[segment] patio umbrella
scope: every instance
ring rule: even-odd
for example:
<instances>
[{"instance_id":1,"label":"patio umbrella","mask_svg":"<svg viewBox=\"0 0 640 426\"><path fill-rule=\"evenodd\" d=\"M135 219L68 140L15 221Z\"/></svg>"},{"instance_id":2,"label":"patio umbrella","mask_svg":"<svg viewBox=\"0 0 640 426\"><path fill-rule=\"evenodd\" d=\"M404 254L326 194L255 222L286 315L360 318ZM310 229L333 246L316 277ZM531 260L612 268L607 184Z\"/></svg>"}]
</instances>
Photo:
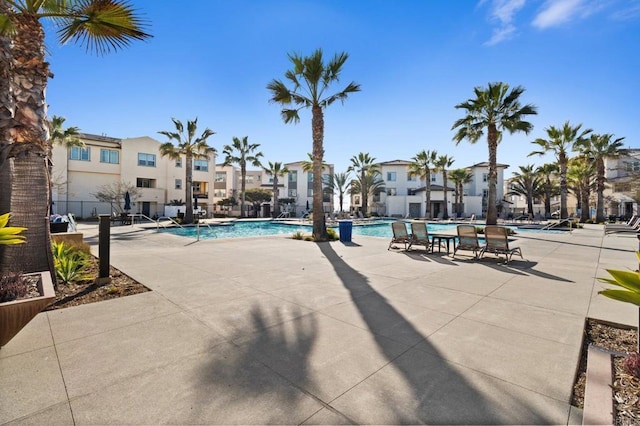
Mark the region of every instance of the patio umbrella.
<instances>
[{"instance_id":1,"label":"patio umbrella","mask_svg":"<svg viewBox=\"0 0 640 426\"><path fill-rule=\"evenodd\" d=\"M128 211L131 210L131 201L129 192L128 191L125 193L124 202L124 210Z\"/></svg>"}]
</instances>

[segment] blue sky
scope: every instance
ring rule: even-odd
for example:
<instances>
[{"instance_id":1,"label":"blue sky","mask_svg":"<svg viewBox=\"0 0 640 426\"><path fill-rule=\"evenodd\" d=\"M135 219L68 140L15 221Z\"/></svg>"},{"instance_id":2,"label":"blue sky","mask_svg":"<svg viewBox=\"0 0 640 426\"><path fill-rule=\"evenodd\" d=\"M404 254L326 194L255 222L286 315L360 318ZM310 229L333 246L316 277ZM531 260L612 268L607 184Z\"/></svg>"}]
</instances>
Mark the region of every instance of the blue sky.
<instances>
[{"instance_id":1,"label":"blue sky","mask_svg":"<svg viewBox=\"0 0 640 426\"><path fill-rule=\"evenodd\" d=\"M148 135L164 143L165 139L156 132L173 129L172 116L184 122L197 116L200 130L209 127L217 133L208 140L219 151L235 137L248 136L251 143L259 143L266 161L291 162L306 159L311 149L311 112L301 112L301 123L285 125L280 119L280 106L270 103L266 86L273 78L281 79L291 66L286 54L293 52L306 55L321 47L327 56L343 51L349 54L337 92L352 80L362 85L362 91L354 94L343 104L335 104L325 111L325 161L335 164L337 172L346 171L351 157L365 151L380 161L409 160L423 149L453 156L457 168L488 160L487 142L454 144L451 126L464 112L453 107L473 96L473 88L497 81L526 88L520 100L537 105L538 115L530 118L535 127L530 134L505 135L498 149L498 162L511 165L507 172L515 171L518 166L552 161L552 157L527 157L535 148L530 141L545 136L547 126L582 123L596 132L624 136L627 147L640 147L636 126L640 111L640 0L467 0L396 1L356 0L298 1L192 0L179 4L164 0L130 0L148 22L152 39L100 58L87 52L80 46L58 44L49 30L47 48L54 78L48 84L49 115L61 115L84 132L124 138Z\"/></svg>"}]
</instances>

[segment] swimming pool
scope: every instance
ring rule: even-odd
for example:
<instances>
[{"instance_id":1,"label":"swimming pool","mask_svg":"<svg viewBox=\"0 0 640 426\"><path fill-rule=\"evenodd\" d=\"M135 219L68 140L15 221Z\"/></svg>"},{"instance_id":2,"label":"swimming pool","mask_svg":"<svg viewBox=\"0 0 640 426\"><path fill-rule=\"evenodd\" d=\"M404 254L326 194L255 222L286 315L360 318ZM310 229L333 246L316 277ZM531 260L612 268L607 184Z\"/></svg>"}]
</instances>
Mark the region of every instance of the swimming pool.
<instances>
[{"instance_id":1,"label":"swimming pool","mask_svg":"<svg viewBox=\"0 0 640 426\"><path fill-rule=\"evenodd\" d=\"M305 234L312 234L312 224L303 224L297 225L275 222L268 220L248 221L238 220L221 225L200 225L199 230L195 227L176 228L160 228L160 232L192 238L196 238L199 232L201 239L239 238L280 235L292 235L297 232ZM390 224L394 220L374 220L364 224L354 224L352 231L353 236L359 235L386 238L391 238L392 232ZM453 223L440 224L428 223L428 233L437 233L449 231L455 232L457 224ZM540 232L537 230L515 229L519 232ZM337 226L332 228L338 231Z\"/></svg>"}]
</instances>

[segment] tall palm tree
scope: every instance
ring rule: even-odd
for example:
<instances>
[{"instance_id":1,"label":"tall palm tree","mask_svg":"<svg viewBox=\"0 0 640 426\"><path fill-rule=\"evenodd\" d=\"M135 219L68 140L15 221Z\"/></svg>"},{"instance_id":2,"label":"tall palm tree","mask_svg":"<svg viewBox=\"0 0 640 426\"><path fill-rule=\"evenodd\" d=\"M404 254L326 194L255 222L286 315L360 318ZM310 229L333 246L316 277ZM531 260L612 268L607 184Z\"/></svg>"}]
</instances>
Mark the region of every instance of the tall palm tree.
<instances>
[{"instance_id":1,"label":"tall palm tree","mask_svg":"<svg viewBox=\"0 0 640 426\"><path fill-rule=\"evenodd\" d=\"M533 163L525 166L519 166L520 172L514 172L513 177L510 182L509 194L514 194L524 196L527 202L527 213L533 216L533 204L534 198L542 192L542 180L539 174L536 173Z\"/></svg>"},{"instance_id":2,"label":"tall palm tree","mask_svg":"<svg viewBox=\"0 0 640 426\"><path fill-rule=\"evenodd\" d=\"M421 179L425 180L425 219L431 219L431 170L437 160L437 151L428 151L423 150L417 154L412 158L412 162L408 164L408 172L410 176L417 176Z\"/></svg>"},{"instance_id":3,"label":"tall palm tree","mask_svg":"<svg viewBox=\"0 0 640 426\"><path fill-rule=\"evenodd\" d=\"M207 139L216 133L208 128L205 129L200 136L196 138L197 124L197 118L191 121L187 120L186 131L183 123L179 120L172 118L175 127L175 131L159 131L158 133L167 137L169 141L162 144L159 148L161 156L166 156L172 159L178 159L185 155L185 190L186 208L184 220L185 223L193 223L193 159L210 159L213 154L215 158L216 150L208 145Z\"/></svg>"},{"instance_id":4,"label":"tall palm tree","mask_svg":"<svg viewBox=\"0 0 640 426\"><path fill-rule=\"evenodd\" d=\"M313 156L311 153L307 153L309 160L305 160L301 161L301 167L304 172L309 173L313 173ZM324 171L324 169L328 167L328 163L327 162L323 160L321 170Z\"/></svg>"},{"instance_id":5,"label":"tall palm tree","mask_svg":"<svg viewBox=\"0 0 640 426\"><path fill-rule=\"evenodd\" d=\"M323 60L322 49L318 49L309 56L303 57L294 53L288 55L294 69L285 72L285 78L293 87L288 87L280 80L273 80L266 86L272 95L270 101L282 104L281 117L285 123L299 123L299 111L304 108L310 108L312 113L313 167L313 210L317 213L313 215L313 236L316 241L327 241L326 227L323 214L317 214L323 211L323 192L322 167L324 150L323 146L324 132L324 114L323 110L338 100L342 102L347 99L349 94L360 91L360 85L352 82L339 92L331 94L326 94L330 87L339 81L343 66L348 58L348 54L343 52L336 55L325 64Z\"/></svg>"},{"instance_id":6,"label":"tall palm tree","mask_svg":"<svg viewBox=\"0 0 640 426\"><path fill-rule=\"evenodd\" d=\"M345 173L336 173L329 175L329 179L325 183L327 187L333 192L338 192L338 196L340 212L341 213L343 212L344 194L348 191L351 184L351 179L348 171Z\"/></svg>"},{"instance_id":7,"label":"tall palm tree","mask_svg":"<svg viewBox=\"0 0 640 426\"><path fill-rule=\"evenodd\" d=\"M278 186L279 178L286 176L289 172L288 168L280 162L268 162L268 167L263 168L268 175L273 177L272 189L273 193L273 217L277 217L279 213L278 194Z\"/></svg>"},{"instance_id":8,"label":"tall palm tree","mask_svg":"<svg viewBox=\"0 0 640 426\"><path fill-rule=\"evenodd\" d=\"M380 172L378 168L371 168L365 172L364 176L360 175L351 183L351 190L352 194L358 194L367 193L367 199L369 195L374 196L379 194L385 190L385 185Z\"/></svg>"},{"instance_id":9,"label":"tall palm tree","mask_svg":"<svg viewBox=\"0 0 640 426\"><path fill-rule=\"evenodd\" d=\"M596 192L597 196L596 201L596 222L600 223L604 221L604 198L603 194L605 187L605 172L604 159L607 157L617 157L626 152L623 148L622 150L624 137L613 139L613 134L591 134L589 138L579 141L574 148L579 151L593 162L594 162L596 170Z\"/></svg>"},{"instance_id":10,"label":"tall palm tree","mask_svg":"<svg viewBox=\"0 0 640 426\"><path fill-rule=\"evenodd\" d=\"M557 164L551 163L546 163L536 169L536 173L542 181L542 191L544 199L545 211L545 218L551 218L551 199L553 195L557 195L554 190L555 186L552 177L558 170Z\"/></svg>"},{"instance_id":11,"label":"tall palm tree","mask_svg":"<svg viewBox=\"0 0 640 426\"><path fill-rule=\"evenodd\" d=\"M461 213L464 211L459 211L459 207L463 202L464 191L463 189L464 185L472 181L473 179L473 173L468 169L464 168L455 169L450 171L448 177L453 181L455 186L455 190L454 194L456 207L455 208L456 218Z\"/></svg>"},{"instance_id":12,"label":"tall palm tree","mask_svg":"<svg viewBox=\"0 0 640 426\"><path fill-rule=\"evenodd\" d=\"M595 187L596 180L594 179L595 165L585 156L581 155L573 158L568 161L567 172L567 183L568 189L571 189L578 201L578 208L581 210L580 221L585 222L590 219L590 196L592 191Z\"/></svg>"},{"instance_id":13,"label":"tall palm tree","mask_svg":"<svg viewBox=\"0 0 640 426\"><path fill-rule=\"evenodd\" d=\"M48 167L48 171L50 178L50 186L49 190L52 195L53 179L52 175L53 167L53 163L51 158L54 145L60 145L66 148L77 146L83 147L85 145L79 136L79 128L74 126L66 128L63 127L66 120L64 117L54 115L51 120L48 121L50 138L47 147ZM50 208L51 210L54 202L51 199ZM50 213L53 213L52 209Z\"/></svg>"},{"instance_id":14,"label":"tall palm tree","mask_svg":"<svg viewBox=\"0 0 640 426\"><path fill-rule=\"evenodd\" d=\"M486 224L495 225L497 221L497 148L505 130L512 134L516 132L523 132L527 134L534 128L530 122L524 120L525 116L537 114L537 108L531 104L521 105L519 98L525 90L522 86L518 86L509 90L509 85L502 82L489 83L487 88L478 87L474 88L476 99L470 99L454 107L458 109L464 109L467 115L454 123L452 129L458 129L453 138L457 145L463 140L467 140L471 143L477 142L484 134L486 129L489 154L488 187L488 200Z\"/></svg>"},{"instance_id":15,"label":"tall palm tree","mask_svg":"<svg viewBox=\"0 0 640 426\"><path fill-rule=\"evenodd\" d=\"M444 202L443 213L443 219L447 219L449 218L447 202L447 194L448 190L447 183L448 171L447 169L451 167L455 160L451 157L446 155L440 155L434 163L433 163L435 168L434 171L439 171L442 173L443 181L443 198Z\"/></svg>"},{"instance_id":16,"label":"tall palm tree","mask_svg":"<svg viewBox=\"0 0 640 426\"><path fill-rule=\"evenodd\" d=\"M531 152L528 156L537 155L543 155L550 151L555 155L559 170L560 186L560 219L568 218L567 203L567 174L568 154L574 145L581 143L584 139L592 130L587 129L580 132L582 124L575 126L571 126L567 120L561 128L551 126L545 129L548 139L538 138L532 142L540 147L540 150Z\"/></svg>"},{"instance_id":17,"label":"tall palm tree","mask_svg":"<svg viewBox=\"0 0 640 426\"><path fill-rule=\"evenodd\" d=\"M362 211L363 215L366 215L368 211L368 196L370 192L366 175L379 173L380 169L380 165L375 163L376 158L367 153L360 152L358 155L354 156L350 159L351 163L346 172L354 172L356 175L356 181L359 182L358 189L359 187L362 204Z\"/></svg>"},{"instance_id":18,"label":"tall palm tree","mask_svg":"<svg viewBox=\"0 0 640 426\"><path fill-rule=\"evenodd\" d=\"M258 151L257 150L260 144L249 144L247 135L241 139L234 137L232 139L232 145L225 145L223 148L223 154L226 156L222 166L227 166L233 164L237 164L240 166L241 174L241 217L245 217L245 200L246 178L246 168L248 163L255 167L262 167L260 160L263 156L262 152Z\"/></svg>"},{"instance_id":19,"label":"tall palm tree","mask_svg":"<svg viewBox=\"0 0 640 426\"><path fill-rule=\"evenodd\" d=\"M50 18L59 23L58 40L63 44L70 41L86 46L88 50L103 54L128 46L132 41L146 39L151 36L143 31L145 24L126 0L41 1L23 0L0 0L0 73L9 73L10 91L1 90L0 127L5 138L0 153L3 183L0 193L0 210L12 211L12 224L27 228L25 234L27 243L0 251L0 272L14 271L31 272L53 269L48 221L44 220L48 216L50 201L50 179L46 162L47 146L49 138L46 114L47 106L45 96L48 78L51 74L48 63L45 59L45 33L41 19ZM11 168L11 173L6 172L7 167ZM4 180L9 174L12 179Z\"/></svg>"}]
</instances>

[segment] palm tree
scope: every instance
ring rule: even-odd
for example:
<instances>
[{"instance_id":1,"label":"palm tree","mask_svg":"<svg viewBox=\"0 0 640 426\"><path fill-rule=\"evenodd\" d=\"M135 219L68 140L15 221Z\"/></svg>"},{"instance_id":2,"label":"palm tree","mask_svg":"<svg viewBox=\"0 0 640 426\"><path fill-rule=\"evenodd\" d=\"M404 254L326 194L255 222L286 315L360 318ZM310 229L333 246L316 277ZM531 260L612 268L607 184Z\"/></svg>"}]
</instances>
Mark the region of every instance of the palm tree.
<instances>
[{"instance_id":1,"label":"palm tree","mask_svg":"<svg viewBox=\"0 0 640 426\"><path fill-rule=\"evenodd\" d=\"M185 155L185 193L186 207L184 223L193 223L193 159L208 159L213 155L215 158L216 152L215 148L211 147L207 144L207 139L216 133L208 128L202 132L201 136L195 138L197 129L197 117L192 121L187 121L186 132L183 123L179 120L172 118L176 131L158 131L170 140L159 147L161 156L166 156L172 159L178 159ZM176 145L172 144L175 140Z\"/></svg>"},{"instance_id":2,"label":"palm tree","mask_svg":"<svg viewBox=\"0 0 640 426\"><path fill-rule=\"evenodd\" d=\"M368 196L370 192L366 175L379 173L380 169L380 165L375 163L376 158L372 157L367 153L360 152L357 156L353 156L350 160L352 164L348 167L347 172L355 172L357 177L355 181L359 182L358 187L360 191L362 203L362 211L363 215L366 215L368 211Z\"/></svg>"},{"instance_id":3,"label":"palm tree","mask_svg":"<svg viewBox=\"0 0 640 426\"><path fill-rule=\"evenodd\" d=\"M595 187L595 178L594 180L595 165L585 156L580 156L572 158L568 161L567 172L567 187L572 190L578 201L578 208L581 210L580 221L585 222L590 219L590 196L592 191Z\"/></svg>"},{"instance_id":4,"label":"palm tree","mask_svg":"<svg viewBox=\"0 0 640 426\"><path fill-rule=\"evenodd\" d=\"M277 217L279 213L278 194L278 182L280 177L286 176L290 172L286 166L283 166L281 162L268 162L269 168L263 168L268 175L273 177L273 183L272 187L273 193L273 217Z\"/></svg>"},{"instance_id":5,"label":"palm tree","mask_svg":"<svg viewBox=\"0 0 640 426\"><path fill-rule=\"evenodd\" d=\"M484 134L486 128L489 153L488 188L488 200L486 224L495 225L497 220L497 148L505 130L512 134L516 132L523 132L527 134L532 130L533 126L530 122L523 120L528 115L534 115L538 113L536 107L530 104L522 106L519 99L525 89L519 85L509 91L509 85L501 82L496 83L489 83L487 88L477 87L473 90L477 98L468 100L455 106L455 108L466 110L467 115L454 123L452 130L457 128L458 130L453 139L458 144L465 139L472 143L477 142Z\"/></svg>"},{"instance_id":6,"label":"palm tree","mask_svg":"<svg viewBox=\"0 0 640 426\"><path fill-rule=\"evenodd\" d=\"M584 139L577 143L574 148L581 152L585 156L595 163L596 173L596 192L597 196L596 201L596 222L600 223L604 221L604 198L603 194L605 187L605 172L604 159L607 157L617 157L622 154L627 150L622 149L624 137L613 140L613 134L591 134L588 139Z\"/></svg>"},{"instance_id":7,"label":"palm tree","mask_svg":"<svg viewBox=\"0 0 640 426\"><path fill-rule=\"evenodd\" d=\"M313 156L311 153L307 153L309 160L305 160L301 161L301 167L304 172L309 173L313 173ZM321 170L324 171L324 169L328 167L328 163L327 162L323 160Z\"/></svg>"},{"instance_id":8,"label":"palm tree","mask_svg":"<svg viewBox=\"0 0 640 426\"><path fill-rule=\"evenodd\" d=\"M324 114L323 110L338 100L344 102L349 94L360 91L360 85L353 82L349 83L342 91L329 95L325 94L331 85L338 82L344 64L348 58L348 53L336 54L328 63L324 63L322 50L318 49L307 58L294 53L287 55L293 65L293 69L286 72L285 77L293 88L288 88L282 81L273 79L266 87L271 93L271 102L276 102L282 105L281 116L285 123L299 123L299 111L304 108L310 108L312 113L313 167L313 210L317 213L313 215L313 236L316 241L327 241L327 236L324 215L318 213L323 211L323 187L322 175L324 127Z\"/></svg>"},{"instance_id":9,"label":"palm tree","mask_svg":"<svg viewBox=\"0 0 640 426\"><path fill-rule=\"evenodd\" d=\"M447 169L452 166L455 160L453 158L446 155L440 155L434 163L434 171L439 171L442 173L443 181L443 198L444 202L443 213L443 219L448 219L449 217L448 213L447 198L448 187L447 186L447 179L448 173Z\"/></svg>"},{"instance_id":10,"label":"palm tree","mask_svg":"<svg viewBox=\"0 0 640 426\"><path fill-rule=\"evenodd\" d=\"M463 197L464 193L463 188L465 184L471 182L473 178L473 173L468 169L464 168L461 168L450 171L448 177L454 182L455 188L455 192L456 216L457 217L459 213L464 213L458 210L463 201Z\"/></svg>"},{"instance_id":11,"label":"palm tree","mask_svg":"<svg viewBox=\"0 0 640 426\"><path fill-rule=\"evenodd\" d=\"M385 190L385 185L379 170L378 168L367 169L364 176L360 175L351 183L351 190L352 194L366 194L374 196L379 194Z\"/></svg>"},{"instance_id":12,"label":"palm tree","mask_svg":"<svg viewBox=\"0 0 640 426\"><path fill-rule=\"evenodd\" d=\"M543 155L548 152L554 153L559 168L560 188L560 219L568 218L567 203L567 175L568 153L574 145L582 143L581 142L593 130L589 129L580 132L582 124L575 126L571 126L567 120L561 128L551 126L545 129L548 139L538 138L532 142L538 145L541 149L530 153L529 156L536 155Z\"/></svg>"},{"instance_id":13,"label":"palm tree","mask_svg":"<svg viewBox=\"0 0 640 426\"><path fill-rule=\"evenodd\" d=\"M27 243L0 252L0 272L14 271L31 272L53 269L50 240L49 225L44 219L48 214L50 203L50 181L46 159L49 138L46 114L47 106L45 96L48 78L51 74L48 63L45 59L45 34L41 19L50 18L59 23L58 40L63 44L70 41L86 46L88 50L102 54L128 46L132 41L146 39L151 36L143 31L145 24L126 0L42 1L0 0L0 77L4 82L9 81L9 91L1 90L0 127L7 143L1 147L0 158L6 159L0 166L5 171L10 160L12 169L11 179L3 180L8 174L2 170L3 184L0 193L0 210L12 211L12 224L27 228L25 234ZM7 72L11 78L5 80Z\"/></svg>"},{"instance_id":14,"label":"palm tree","mask_svg":"<svg viewBox=\"0 0 640 426\"><path fill-rule=\"evenodd\" d=\"M526 197L527 203L527 213L533 216L533 204L534 198L542 192L542 181L539 175L535 172L533 163L526 166L519 166L520 172L514 172L510 184L509 194L514 194Z\"/></svg>"},{"instance_id":15,"label":"palm tree","mask_svg":"<svg viewBox=\"0 0 640 426\"><path fill-rule=\"evenodd\" d=\"M343 211L344 194L348 191L351 184L350 176L348 171L345 173L337 173L330 175L328 180L325 183L329 189L333 192L338 191L340 213L344 212Z\"/></svg>"},{"instance_id":16,"label":"palm tree","mask_svg":"<svg viewBox=\"0 0 640 426\"><path fill-rule=\"evenodd\" d=\"M558 170L557 164L552 163L546 163L536 169L536 173L542 181L542 193L544 197L545 213L545 218L551 218L551 199L553 195L557 195L554 190L556 187L553 182L552 177Z\"/></svg>"},{"instance_id":17,"label":"palm tree","mask_svg":"<svg viewBox=\"0 0 640 426\"><path fill-rule=\"evenodd\" d=\"M74 126L65 129L63 126L66 118L54 115L50 121L48 121L50 139L47 147L48 167L48 171L50 178L50 186L49 190L52 195L53 179L52 175L53 165L51 157L53 148L53 145L61 145L67 148L75 146L79 146L84 147L84 142L79 137L79 128ZM50 205L51 210L53 205L53 199ZM52 209L50 213L53 213Z\"/></svg>"},{"instance_id":18,"label":"palm tree","mask_svg":"<svg viewBox=\"0 0 640 426\"><path fill-rule=\"evenodd\" d=\"M412 162L408 164L408 172L410 176L418 176L421 180L425 179L425 215L426 219L431 219L431 199L430 201L431 193L431 167L434 166L437 159L437 151L427 151L423 150L417 154L412 158Z\"/></svg>"},{"instance_id":19,"label":"palm tree","mask_svg":"<svg viewBox=\"0 0 640 426\"><path fill-rule=\"evenodd\" d=\"M241 217L245 217L245 205L246 173L247 162L248 163L255 167L263 167L259 159L263 156L262 152L255 152L261 144L250 144L248 141L248 135L240 139L234 136L232 145L225 145L223 149L223 153L225 156L223 166L227 166L233 164L239 164L241 171L241 200L240 204L241 208Z\"/></svg>"}]
</instances>

